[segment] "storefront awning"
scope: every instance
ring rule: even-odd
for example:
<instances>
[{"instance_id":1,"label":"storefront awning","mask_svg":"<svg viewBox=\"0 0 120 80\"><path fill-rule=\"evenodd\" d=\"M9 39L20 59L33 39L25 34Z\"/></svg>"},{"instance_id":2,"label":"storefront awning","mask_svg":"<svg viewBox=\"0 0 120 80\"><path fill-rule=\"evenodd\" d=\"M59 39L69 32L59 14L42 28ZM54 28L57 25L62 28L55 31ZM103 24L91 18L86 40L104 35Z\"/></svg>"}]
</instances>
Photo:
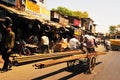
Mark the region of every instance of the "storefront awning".
<instances>
[{"instance_id":1,"label":"storefront awning","mask_svg":"<svg viewBox=\"0 0 120 80\"><path fill-rule=\"evenodd\" d=\"M0 4L0 7L10 12L11 13L13 13L19 15L21 17L33 20L37 20L36 19L42 22L46 22L44 21L46 20L40 17L38 17L27 12L23 11L17 10L14 8L6 6L7 5Z\"/></svg>"},{"instance_id":2,"label":"storefront awning","mask_svg":"<svg viewBox=\"0 0 120 80\"><path fill-rule=\"evenodd\" d=\"M32 20L38 20L43 23L47 23L49 25L57 27L55 28L60 28L62 26L60 24L55 22L46 20L38 16L36 16L32 14L29 13L29 12L17 10L14 8L6 6L7 5L0 4L0 7L3 8L11 13L13 13L19 15L21 17L26 18Z\"/></svg>"}]
</instances>

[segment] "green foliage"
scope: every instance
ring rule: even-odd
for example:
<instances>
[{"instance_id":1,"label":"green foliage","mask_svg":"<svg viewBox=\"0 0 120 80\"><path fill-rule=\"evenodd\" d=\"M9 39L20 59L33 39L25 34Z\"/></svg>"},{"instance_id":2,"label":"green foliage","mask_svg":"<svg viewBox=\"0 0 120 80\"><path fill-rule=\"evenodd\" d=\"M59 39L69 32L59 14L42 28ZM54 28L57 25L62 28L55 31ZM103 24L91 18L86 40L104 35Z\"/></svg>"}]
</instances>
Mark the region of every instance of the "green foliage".
<instances>
[{"instance_id":1,"label":"green foliage","mask_svg":"<svg viewBox=\"0 0 120 80\"><path fill-rule=\"evenodd\" d=\"M64 7L58 6L60 7L55 8L57 9L53 8L52 10L53 10L61 14L61 15L68 16L74 16L80 18L88 18L88 13L87 12L75 11L68 9Z\"/></svg>"},{"instance_id":2,"label":"green foliage","mask_svg":"<svg viewBox=\"0 0 120 80\"><path fill-rule=\"evenodd\" d=\"M88 13L87 12L83 12L82 18L88 18Z\"/></svg>"},{"instance_id":3,"label":"green foliage","mask_svg":"<svg viewBox=\"0 0 120 80\"><path fill-rule=\"evenodd\" d=\"M120 34L120 24L116 26L111 26L109 27L110 33L111 34Z\"/></svg>"},{"instance_id":4,"label":"green foliage","mask_svg":"<svg viewBox=\"0 0 120 80\"><path fill-rule=\"evenodd\" d=\"M72 11L64 7L57 7L57 9L53 8L52 10L56 11L57 12L62 15L67 16L72 16Z\"/></svg>"},{"instance_id":5,"label":"green foliage","mask_svg":"<svg viewBox=\"0 0 120 80\"><path fill-rule=\"evenodd\" d=\"M120 28L120 24L118 24L117 27Z\"/></svg>"},{"instance_id":6,"label":"green foliage","mask_svg":"<svg viewBox=\"0 0 120 80\"><path fill-rule=\"evenodd\" d=\"M110 26L109 28L110 34L115 34L116 32L116 26Z\"/></svg>"},{"instance_id":7,"label":"green foliage","mask_svg":"<svg viewBox=\"0 0 120 80\"><path fill-rule=\"evenodd\" d=\"M109 29L110 33L109 33L111 38L113 39L115 36L115 35L120 34L120 25L116 25L118 26L110 26Z\"/></svg>"}]
</instances>

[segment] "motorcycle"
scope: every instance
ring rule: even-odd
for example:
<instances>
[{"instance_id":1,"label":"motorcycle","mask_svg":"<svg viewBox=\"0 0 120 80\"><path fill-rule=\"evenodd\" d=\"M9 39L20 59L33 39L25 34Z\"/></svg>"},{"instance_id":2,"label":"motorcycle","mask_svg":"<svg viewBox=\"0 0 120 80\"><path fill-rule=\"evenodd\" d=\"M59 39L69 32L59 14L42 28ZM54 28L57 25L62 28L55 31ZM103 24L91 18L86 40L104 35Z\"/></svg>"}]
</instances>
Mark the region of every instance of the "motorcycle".
<instances>
[{"instance_id":1,"label":"motorcycle","mask_svg":"<svg viewBox=\"0 0 120 80\"><path fill-rule=\"evenodd\" d=\"M105 43L105 48L107 52L110 50L110 41L106 40Z\"/></svg>"}]
</instances>

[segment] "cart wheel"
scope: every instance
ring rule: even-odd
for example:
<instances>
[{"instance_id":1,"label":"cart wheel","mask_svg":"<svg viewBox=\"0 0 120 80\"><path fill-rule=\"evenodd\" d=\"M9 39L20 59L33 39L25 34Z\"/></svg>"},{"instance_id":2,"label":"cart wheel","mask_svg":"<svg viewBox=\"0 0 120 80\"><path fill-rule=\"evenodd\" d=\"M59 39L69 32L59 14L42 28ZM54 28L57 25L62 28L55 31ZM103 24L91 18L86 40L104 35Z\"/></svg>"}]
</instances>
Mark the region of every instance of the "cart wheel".
<instances>
[{"instance_id":1,"label":"cart wheel","mask_svg":"<svg viewBox=\"0 0 120 80\"><path fill-rule=\"evenodd\" d=\"M76 61L68 61L67 63L67 67L70 68L74 66L75 62Z\"/></svg>"},{"instance_id":2,"label":"cart wheel","mask_svg":"<svg viewBox=\"0 0 120 80\"><path fill-rule=\"evenodd\" d=\"M96 58L94 57L90 59L89 62L88 69L90 72L91 73L95 67L96 63Z\"/></svg>"},{"instance_id":3,"label":"cart wheel","mask_svg":"<svg viewBox=\"0 0 120 80\"><path fill-rule=\"evenodd\" d=\"M31 54L30 50L27 48L25 50L27 56Z\"/></svg>"}]
</instances>

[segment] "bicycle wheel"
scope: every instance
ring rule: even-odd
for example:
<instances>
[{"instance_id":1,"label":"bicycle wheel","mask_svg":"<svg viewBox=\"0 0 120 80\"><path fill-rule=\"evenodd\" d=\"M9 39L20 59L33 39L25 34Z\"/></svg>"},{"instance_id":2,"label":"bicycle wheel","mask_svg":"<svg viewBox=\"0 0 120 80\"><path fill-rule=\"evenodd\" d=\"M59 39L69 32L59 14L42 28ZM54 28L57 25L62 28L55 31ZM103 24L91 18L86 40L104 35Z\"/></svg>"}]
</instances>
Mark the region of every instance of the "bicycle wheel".
<instances>
[{"instance_id":1,"label":"bicycle wheel","mask_svg":"<svg viewBox=\"0 0 120 80\"><path fill-rule=\"evenodd\" d=\"M25 49L26 55L30 55L31 53L29 49L27 48Z\"/></svg>"}]
</instances>

